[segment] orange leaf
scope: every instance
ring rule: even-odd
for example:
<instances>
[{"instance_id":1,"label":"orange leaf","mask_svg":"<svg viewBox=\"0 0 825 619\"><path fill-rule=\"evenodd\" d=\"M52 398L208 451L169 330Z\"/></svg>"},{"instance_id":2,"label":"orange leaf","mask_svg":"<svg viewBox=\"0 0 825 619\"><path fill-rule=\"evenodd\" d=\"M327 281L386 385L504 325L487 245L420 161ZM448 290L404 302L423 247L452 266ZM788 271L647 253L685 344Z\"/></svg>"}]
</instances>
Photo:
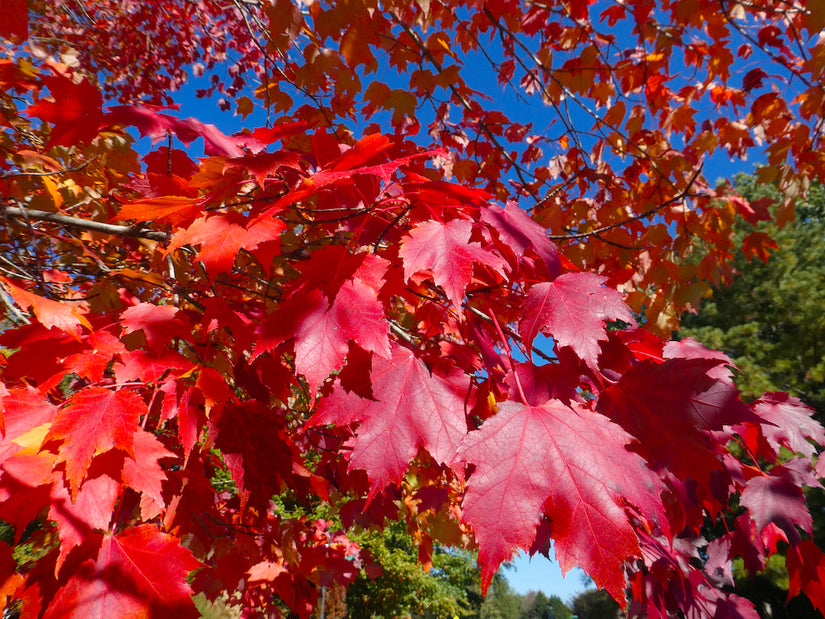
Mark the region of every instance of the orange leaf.
<instances>
[{"instance_id":1,"label":"orange leaf","mask_svg":"<svg viewBox=\"0 0 825 619\"><path fill-rule=\"evenodd\" d=\"M0 276L0 280L16 304L25 309L31 308L37 320L47 328L55 327L71 335L76 335L81 325L91 329L91 325L80 310L85 308L85 304L77 302L60 302L51 300L32 293L15 285L6 278Z\"/></svg>"}]
</instances>

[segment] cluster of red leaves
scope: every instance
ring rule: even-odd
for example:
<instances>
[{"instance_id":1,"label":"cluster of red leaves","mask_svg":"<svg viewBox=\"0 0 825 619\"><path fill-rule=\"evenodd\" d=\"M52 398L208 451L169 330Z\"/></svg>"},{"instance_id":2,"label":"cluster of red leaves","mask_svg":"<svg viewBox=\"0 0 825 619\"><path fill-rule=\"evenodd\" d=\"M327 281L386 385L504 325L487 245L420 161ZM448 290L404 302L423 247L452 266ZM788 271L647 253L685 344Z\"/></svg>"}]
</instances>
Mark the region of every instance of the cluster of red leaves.
<instances>
[{"instance_id":1,"label":"cluster of red leaves","mask_svg":"<svg viewBox=\"0 0 825 619\"><path fill-rule=\"evenodd\" d=\"M559 232L567 226L537 207L532 218L512 201L501 209L482 188L449 182L431 163L450 154L371 129L355 140L303 115L229 137L214 127L149 104L105 107L91 78L51 60L36 67L25 58L0 62L3 235L2 299L6 310L0 364L0 517L39 551L30 564L18 565L8 544L0 547L0 593L29 617L194 616L193 591L273 614L287 608L308 617L321 586L349 583L370 558L325 519L308 516L318 506L345 526L376 526L402 515L430 548L432 543L477 545L485 589L499 565L520 548L545 553L552 539L563 570L578 564L620 601L631 590L630 612L648 616L757 617L750 602L725 592L736 556L757 572L776 551L786 549L792 595L802 591L823 610L825 555L808 540L812 527L802 491L825 473L813 460L825 434L802 403L777 393L745 405L731 381L730 360L691 341L667 342L636 323L638 304L658 302L643 277L627 297L615 290L629 267L590 245L557 247L537 220ZM274 46L289 47L305 18L295 9L273 27ZM649 252L649 269L662 284L678 280L670 262ZM138 160L125 129L165 142ZM347 29L347 65L365 62L356 24ZM203 139L205 156L197 161L172 144ZM587 1L563 4L576 24L588 15ZM338 31L312 4L318 37ZM554 210L581 221L581 205L572 199ZM615 231L646 227L636 216ZM290 2L269 4L274 20ZM585 168L583 182L609 173ZM437 37L427 53L445 55ZM679 193L674 186L659 197L666 203ZM141 3L126 3L127 14L138 15ZM664 239L664 223L646 226Z\"/></svg>"}]
</instances>

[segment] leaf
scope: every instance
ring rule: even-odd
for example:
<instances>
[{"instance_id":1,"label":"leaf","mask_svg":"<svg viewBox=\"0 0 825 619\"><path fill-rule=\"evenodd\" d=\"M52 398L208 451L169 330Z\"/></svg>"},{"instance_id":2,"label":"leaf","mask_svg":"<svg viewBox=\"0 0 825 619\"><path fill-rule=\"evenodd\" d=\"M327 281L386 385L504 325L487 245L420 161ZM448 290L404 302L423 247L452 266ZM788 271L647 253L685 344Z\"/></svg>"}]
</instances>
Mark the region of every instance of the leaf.
<instances>
[{"instance_id":1,"label":"leaf","mask_svg":"<svg viewBox=\"0 0 825 619\"><path fill-rule=\"evenodd\" d=\"M503 242L507 244L519 257L524 255L526 249L532 249L544 262L552 279L558 276L561 270L561 264L557 247L547 236L546 230L532 219L513 201L508 201L504 209L490 206L482 210L482 220L491 224L498 232Z\"/></svg>"},{"instance_id":2,"label":"leaf","mask_svg":"<svg viewBox=\"0 0 825 619\"><path fill-rule=\"evenodd\" d=\"M247 402L245 406L230 406L222 414L215 443L222 456L242 498L242 505L249 505L256 509L265 509L274 495L289 490L301 493L307 492L311 481L315 482L314 493L324 496L329 491L304 466L298 449L285 431L281 412L268 410L254 402ZM279 454L274 460L272 454Z\"/></svg>"},{"instance_id":3,"label":"leaf","mask_svg":"<svg viewBox=\"0 0 825 619\"><path fill-rule=\"evenodd\" d=\"M60 74L42 76L42 83L49 88L54 101L40 100L28 108L27 114L41 119L52 124L52 130L46 148L57 145L70 146L89 143L97 136L103 119L102 108L103 99L99 90L84 76L80 82L76 83L70 78Z\"/></svg>"},{"instance_id":4,"label":"leaf","mask_svg":"<svg viewBox=\"0 0 825 619\"><path fill-rule=\"evenodd\" d=\"M772 522L785 532L790 543L797 544L802 540L796 526L811 534L812 518L805 505L805 498L801 487L795 483L784 467L780 465L771 470L769 475L757 476L749 480L741 494L740 503L747 508L759 532L766 528Z\"/></svg>"},{"instance_id":5,"label":"leaf","mask_svg":"<svg viewBox=\"0 0 825 619\"><path fill-rule=\"evenodd\" d=\"M781 446L785 446L793 452L802 454L810 458L816 453L816 448L808 439L820 445L825 445L825 429L813 418L814 410L807 406L798 399L783 393L774 392L765 394L751 405L756 414L768 423L761 425L762 431L771 446L778 452Z\"/></svg>"},{"instance_id":6,"label":"leaf","mask_svg":"<svg viewBox=\"0 0 825 619\"><path fill-rule=\"evenodd\" d=\"M161 509L166 505L161 493L162 483L167 477L159 462L160 459L174 458L175 454L169 452L154 435L141 429L134 434L134 456L127 456L123 463L122 476L122 482L134 490L143 494L141 502L141 514L144 520L149 520L159 515Z\"/></svg>"},{"instance_id":7,"label":"leaf","mask_svg":"<svg viewBox=\"0 0 825 619\"><path fill-rule=\"evenodd\" d=\"M733 373L730 368L735 368L735 365L728 355L720 351L716 351L709 349L702 344L691 337L687 337L677 341L670 341L663 346L662 354L665 359L681 358L688 359L709 359L723 362L715 367L710 368L707 372L708 376L715 379L731 382L733 377Z\"/></svg>"},{"instance_id":8,"label":"leaf","mask_svg":"<svg viewBox=\"0 0 825 619\"><path fill-rule=\"evenodd\" d=\"M528 549L533 542L541 513L550 517L557 558L564 573L577 564L618 600L624 597L623 563L640 552L637 537L625 511L625 501L638 507L644 515L654 518L663 514L660 496L661 484L640 457L625 448L632 438L616 425L601 415L576 405L572 408L555 399L541 406L526 406L511 402L500 403L498 413L463 440L456 456L456 462L475 465L468 481L462 508L462 521L472 525L478 542L483 586L485 591L501 562L510 560L517 549Z\"/></svg>"},{"instance_id":9,"label":"leaf","mask_svg":"<svg viewBox=\"0 0 825 619\"><path fill-rule=\"evenodd\" d=\"M134 201L123 205L112 219L114 221L131 220L144 222L149 221L168 222L174 226L189 221L195 216L201 213L203 202L196 197L174 196L161 196Z\"/></svg>"},{"instance_id":10,"label":"leaf","mask_svg":"<svg viewBox=\"0 0 825 619\"><path fill-rule=\"evenodd\" d=\"M208 273L213 276L231 270L239 249L253 251L265 242L278 240L280 234L286 227L280 220L271 218L261 220L247 228L242 225L246 222L243 217L220 213L215 215L199 218L186 229L174 235L167 251L171 252L187 244L201 245L195 258L203 263Z\"/></svg>"},{"instance_id":11,"label":"leaf","mask_svg":"<svg viewBox=\"0 0 825 619\"><path fill-rule=\"evenodd\" d=\"M399 254L404 264L404 277L408 280L415 274L422 271L429 271L435 283L443 288L448 298L456 308L460 309L466 288L472 278L473 263L481 263L503 274L504 262L500 257L482 248L479 243L471 242L472 222L465 220L454 220L444 223L434 220L429 220L417 225L401 242Z\"/></svg>"},{"instance_id":12,"label":"leaf","mask_svg":"<svg viewBox=\"0 0 825 619\"><path fill-rule=\"evenodd\" d=\"M126 390L115 390L98 387L88 387L74 394L66 407L57 412L48 435L48 440L62 440L57 461L66 463L66 476L74 497L84 479L93 456L114 448L120 449L134 457L134 436L137 431L140 416L148 413L146 407L139 395Z\"/></svg>"},{"instance_id":13,"label":"leaf","mask_svg":"<svg viewBox=\"0 0 825 619\"><path fill-rule=\"evenodd\" d=\"M117 535L104 535L96 560L88 559L59 591L46 610L44 619L70 618L85 619L109 619L113 617L199 617L191 598L192 590L185 579L191 571L201 566L189 550L182 547L174 537L159 532L154 525L145 524L128 529Z\"/></svg>"},{"instance_id":14,"label":"leaf","mask_svg":"<svg viewBox=\"0 0 825 619\"><path fill-rule=\"evenodd\" d=\"M306 378L311 396L313 400L318 387L329 375L333 371L340 368L346 356L348 347L344 335L339 331L333 315L329 314L329 302L319 290L313 290L304 296L302 312L295 333L295 369Z\"/></svg>"},{"instance_id":15,"label":"leaf","mask_svg":"<svg viewBox=\"0 0 825 619\"><path fill-rule=\"evenodd\" d=\"M825 612L825 555L812 540L804 540L800 544L790 547L787 553L786 563L789 576L789 597L795 596L801 592L805 593L818 611Z\"/></svg>"},{"instance_id":16,"label":"leaf","mask_svg":"<svg viewBox=\"0 0 825 619\"><path fill-rule=\"evenodd\" d=\"M365 470L369 478L371 498L391 483L398 483L420 448L425 448L438 463L446 464L452 460L457 447L467 430L464 408L466 386L457 385L455 380L432 374L410 350L393 344L391 359L374 358L370 376L375 400L366 400L353 394L346 394L340 387L328 398L322 400L318 411L307 423L307 427L329 424L345 425L360 422L353 441L349 467Z\"/></svg>"},{"instance_id":17,"label":"leaf","mask_svg":"<svg viewBox=\"0 0 825 619\"><path fill-rule=\"evenodd\" d=\"M525 346L530 350L534 339L539 332L553 337L558 345L570 347L574 353L592 368L596 368L600 351L599 342L608 340L604 321L620 320L634 325L635 321L629 309L618 292L601 286L607 278L591 273L565 273L551 282L538 283L529 289L521 309L521 317L519 321L519 331Z\"/></svg>"},{"instance_id":18,"label":"leaf","mask_svg":"<svg viewBox=\"0 0 825 619\"><path fill-rule=\"evenodd\" d=\"M151 348L162 348L176 337L186 337L190 332L189 327L180 316L178 308L170 305L156 305L149 303L139 303L124 310L121 315L121 323L124 334L142 331L148 343Z\"/></svg>"},{"instance_id":19,"label":"leaf","mask_svg":"<svg viewBox=\"0 0 825 619\"><path fill-rule=\"evenodd\" d=\"M386 358L390 357L389 327L382 304L378 298L378 292L383 282L383 275L387 267L387 262L379 258L369 257L358 268L353 275L341 285L331 306L322 292L314 289L301 296L299 317L295 329L295 362L297 371L305 376L309 384L310 393L314 394L319 384L335 370L340 369L346 356L348 348L347 341L353 341L366 350Z\"/></svg>"},{"instance_id":20,"label":"leaf","mask_svg":"<svg viewBox=\"0 0 825 619\"><path fill-rule=\"evenodd\" d=\"M0 37L12 40L16 42L25 41L28 37L28 8L26 0L4 0L0 5L4 18L0 22Z\"/></svg>"},{"instance_id":21,"label":"leaf","mask_svg":"<svg viewBox=\"0 0 825 619\"><path fill-rule=\"evenodd\" d=\"M155 141L166 136L167 132L171 132L184 143L189 144L199 137L204 138L204 150L207 155L212 155L234 157L240 157L244 154L240 146L243 142L243 138L227 136L213 125L209 124L204 124L194 118L184 119L178 119L159 112L160 107L147 105L124 105L111 107L102 120L111 125L127 125L137 127L142 136L149 136Z\"/></svg>"},{"instance_id":22,"label":"leaf","mask_svg":"<svg viewBox=\"0 0 825 619\"><path fill-rule=\"evenodd\" d=\"M596 409L619 424L639 441L638 451L654 469L669 470L682 479L692 478L700 482L707 481L711 471L722 468L717 449L706 432L748 421L756 421L757 417L739 400L737 389L727 381L716 380L707 374L721 362L714 359L671 359L659 364L644 361L632 367L615 383L599 394Z\"/></svg>"},{"instance_id":23,"label":"leaf","mask_svg":"<svg viewBox=\"0 0 825 619\"><path fill-rule=\"evenodd\" d=\"M60 302L51 300L29 292L17 286L3 276L0 280L14 301L23 309L31 308L37 320L47 328L55 327L71 335L75 335L79 332L81 325L91 329L91 326L81 310L84 305L73 302Z\"/></svg>"},{"instance_id":24,"label":"leaf","mask_svg":"<svg viewBox=\"0 0 825 619\"><path fill-rule=\"evenodd\" d=\"M57 523L57 528L61 543L57 566L58 571L71 550L81 545L94 530L108 530L121 488L120 483L107 474L101 474L85 480L73 501L61 479L52 485L50 498L51 502L47 518Z\"/></svg>"}]
</instances>

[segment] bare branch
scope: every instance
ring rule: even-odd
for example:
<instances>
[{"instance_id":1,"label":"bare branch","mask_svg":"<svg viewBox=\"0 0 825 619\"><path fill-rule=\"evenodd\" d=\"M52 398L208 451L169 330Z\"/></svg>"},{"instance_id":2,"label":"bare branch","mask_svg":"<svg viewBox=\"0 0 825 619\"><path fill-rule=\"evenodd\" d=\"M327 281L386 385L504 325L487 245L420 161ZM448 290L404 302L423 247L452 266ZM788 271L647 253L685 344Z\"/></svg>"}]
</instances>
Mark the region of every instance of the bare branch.
<instances>
[{"instance_id":1,"label":"bare branch","mask_svg":"<svg viewBox=\"0 0 825 619\"><path fill-rule=\"evenodd\" d=\"M84 219L60 214L19 207L0 205L5 215L9 217L45 221L72 228L81 229L124 237L141 238L162 242L166 241L168 237L166 233L147 229L141 226L132 226L112 224Z\"/></svg>"}]
</instances>

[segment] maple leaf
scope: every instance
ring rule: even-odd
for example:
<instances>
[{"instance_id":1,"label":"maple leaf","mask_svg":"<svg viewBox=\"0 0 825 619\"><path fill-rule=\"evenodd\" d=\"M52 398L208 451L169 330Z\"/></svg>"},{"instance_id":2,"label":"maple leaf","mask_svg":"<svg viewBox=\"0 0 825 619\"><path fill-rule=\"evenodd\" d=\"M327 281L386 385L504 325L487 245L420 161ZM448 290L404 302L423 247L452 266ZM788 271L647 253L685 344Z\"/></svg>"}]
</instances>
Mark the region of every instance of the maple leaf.
<instances>
[{"instance_id":1,"label":"maple leaf","mask_svg":"<svg viewBox=\"0 0 825 619\"><path fill-rule=\"evenodd\" d=\"M148 105L134 106L128 105L110 107L102 120L111 125L128 125L137 127L142 136L149 136L155 141L166 136L167 132L171 132L184 143L189 144L199 137L204 138L204 150L207 155L224 155L230 157L240 157L244 154L240 146L243 142L243 138L236 138L227 136L213 125L209 124L204 124L195 119L178 119L168 115L160 113L161 107Z\"/></svg>"},{"instance_id":2,"label":"maple leaf","mask_svg":"<svg viewBox=\"0 0 825 619\"><path fill-rule=\"evenodd\" d=\"M52 76L46 75L42 77L43 84L49 88L54 101L41 100L28 108L27 114L48 122L53 125L46 148L56 145L71 146L78 144L86 144L96 137L103 119L102 108L102 94L85 76L78 84L70 78L59 73Z\"/></svg>"},{"instance_id":3,"label":"maple leaf","mask_svg":"<svg viewBox=\"0 0 825 619\"><path fill-rule=\"evenodd\" d=\"M24 309L31 308L37 320L47 328L55 327L71 335L77 334L81 325L91 329L91 326L81 310L83 304L54 301L29 292L17 286L4 277L0 277L0 281L17 304Z\"/></svg>"},{"instance_id":4,"label":"maple leaf","mask_svg":"<svg viewBox=\"0 0 825 619\"><path fill-rule=\"evenodd\" d=\"M561 263L557 247L547 236L546 230L532 219L513 201L508 201L504 209L492 206L482 209L482 220L491 224L498 232L502 240L520 257L524 254L527 249L532 249L544 262L552 279L558 276L561 270Z\"/></svg>"},{"instance_id":5,"label":"maple leaf","mask_svg":"<svg viewBox=\"0 0 825 619\"><path fill-rule=\"evenodd\" d=\"M604 321L619 320L635 325L634 317L618 292L601 286L607 278L591 273L565 273L551 282L545 282L534 285L528 291L522 306L519 331L525 346L529 351L536 335L541 332L552 337L559 346L569 346L589 367L596 368L600 351L599 342L608 340Z\"/></svg>"},{"instance_id":6,"label":"maple leaf","mask_svg":"<svg viewBox=\"0 0 825 619\"><path fill-rule=\"evenodd\" d=\"M58 571L71 550L81 545L94 530L104 530L108 529L121 488L121 484L106 473L87 478L73 500L60 478L52 485L50 498L51 502L47 518L57 523L57 528L61 543L57 563Z\"/></svg>"},{"instance_id":7,"label":"maple leaf","mask_svg":"<svg viewBox=\"0 0 825 619\"><path fill-rule=\"evenodd\" d=\"M196 259L203 262L208 273L213 276L219 273L231 271L238 250L243 249L254 252L263 243L277 240L280 234L286 227L282 221L273 218L260 220L247 228L243 226L246 220L242 216L229 213L221 213L197 219L186 230L176 233L168 247L167 251L171 252L187 244L200 245ZM262 266L268 269L269 263Z\"/></svg>"},{"instance_id":8,"label":"maple leaf","mask_svg":"<svg viewBox=\"0 0 825 619\"><path fill-rule=\"evenodd\" d=\"M140 416L148 413L143 400L135 393L124 390L114 390L97 387L89 387L75 393L71 398L68 405L57 412L47 438L62 441L58 454L58 461L66 463L66 475L74 496L86 475L88 467L94 455L115 448L121 449L130 455L134 456L134 436L137 430Z\"/></svg>"},{"instance_id":9,"label":"maple leaf","mask_svg":"<svg viewBox=\"0 0 825 619\"><path fill-rule=\"evenodd\" d=\"M733 373L731 369L736 367L728 355L720 351L716 351L709 349L692 337L688 337L678 341L672 341L665 344L662 350L662 356L666 359L678 358L693 359L709 359L721 361L722 363L708 370L708 376L719 380L732 381Z\"/></svg>"},{"instance_id":10,"label":"maple leaf","mask_svg":"<svg viewBox=\"0 0 825 619\"><path fill-rule=\"evenodd\" d=\"M4 425L0 434L0 463L21 450L31 446L32 454L39 450L40 444L29 444L29 439L35 440L38 430L48 430L58 408L52 404L38 391L32 388L16 388L4 391L0 403Z\"/></svg>"},{"instance_id":11,"label":"maple leaf","mask_svg":"<svg viewBox=\"0 0 825 619\"><path fill-rule=\"evenodd\" d=\"M141 515L145 521L159 515L161 509L166 505L161 493L162 483L167 477L158 460L168 458L174 458L175 454L169 452L154 435L139 428L134 437L134 456L127 456L124 461L122 471L122 482L138 492L142 493L141 508Z\"/></svg>"},{"instance_id":12,"label":"maple leaf","mask_svg":"<svg viewBox=\"0 0 825 619\"><path fill-rule=\"evenodd\" d=\"M472 222L465 220L454 220L444 223L434 220L429 220L416 225L401 242L399 255L403 260L405 277L408 281L416 272L429 271L435 283L441 286L454 306L460 309L466 288L472 278L473 264L477 262L485 265L502 274L505 263L500 257L485 249L478 242L469 242L472 231Z\"/></svg>"},{"instance_id":13,"label":"maple leaf","mask_svg":"<svg viewBox=\"0 0 825 619\"><path fill-rule=\"evenodd\" d=\"M374 358L370 377L375 400L366 400L354 394L347 394L339 386L333 395L321 401L318 412L307 422L307 427L329 424L347 424L361 422L353 440L349 468L365 469L370 480L370 498L374 496L389 484L398 483L420 447L426 449L437 462L447 463L452 460L459 442L467 431L464 408L466 386L456 384L457 380L432 374L410 350L393 344L391 359Z\"/></svg>"},{"instance_id":14,"label":"maple leaf","mask_svg":"<svg viewBox=\"0 0 825 619\"><path fill-rule=\"evenodd\" d=\"M328 491L304 466L297 448L284 430L281 412L267 410L255 402L249 402L244 406L229 407L221 416L216 442L242 497L242 505L249 504L257 509L265 508L273 495L288 489L304 493L313 481L317 495L326 496ZM279 454L274 462L271 454Z\"/></svg>"},{"instance_id":15,"label":"maple leaf","mask_svg":"<svg viewBox=\"0 0 825 619\"><path fill-rule=\"evenodd\" d=\"M341 285L331 306L322 292L314 289L300 296L301 315L295 327L295 362L297 371L304 375L309 383L310 393L314 394L318 385L333 371L341 368L348 350L347 340L351 340L366 350L386 358L390 357L389 327L382 304L377 297L387 262L375 257L364 261L354 274Z\"/></svg>"},{"instance_id":16,"label":"maple leaf","mask_svg":"<svg viewBox=\"0 0 825 619\"><path fill-rule=\"evenodd\" d=\"M142 331L148 343L151 348L162 348L175 337L186 337L191 331L189 327L180 316L178 308L170 305L156 305L149 303L139 303L124 310L121 314L121 322L124 334L128 334L137 331Z\"/></svg>"},{"instance_id":17,"label":"maple leaf","mask_svg":"<svg viewBox=\"0 0 825 619\"><path fill-rule=\"evenodd\" d=\"M201 566L189 550L182 547L174 537L159 532L154 525L146 524L123 531L117 535L104 535L95 561L89 558L57 593L44 614L44 619L70 618L97 619L132 616L137 617L161 616L190 617L195 618L199 616L191 599L192 591L185 579L191 571Z\"/></svg>"},{"instance_id":18,"label":"maple leaf","mask_svg":"<svg viewBox=\"0 0 825 619\"><path fill-rule=\"evenodd\" d=\"M825 553L811 540L803 540L802 542L789 548L787 553L786 562L789 578L789 596L795 596L802 590L820 612L825 612Z\"/></svg>"},{"instance_id":19,"label":"maple leaf","mask_svg":"<svg viewBox=\"0 0 825 619\"><path fill-rule=\"evenodd\" d=\"M761 430L772 447L778 452L782 445L793 451L811 458L816 452L816 448L808 439L820 445L825 445L825 429L813 418L814 410L803 403L798 399L783 393L774 392L765 394L751 405L755 413L768 423L761 425Z\"/></svg>"},{"instance_id":20,"label":"maple leaf","mask_svg":"<svg viewBox=\"0 0 825 619\"><path fill-rule=\"evenodd\" d=\"M295 360L296 370L306 378L310 394L315 394L318 386L332 371L340 368L345 358L348 347L345 339L329 310L329 303L320 291L312 290L303 297L302 315L295 331Z\"/></svg>"},{"instance_id":21,"label":"maple leaf","mask_svg":"<svg viewBox=\"0 0 825 619\"><path fill-rule=\"evenodd\" d=\"M769 475L756 476L747 482L741 494L740 502L748 511L755 523L757 529L760 533L769 523L773 523L783 531L791 544L797 544L801 539L796 526L811 534L812 518L805 505L805 498L801 487L795 483L792 476L784 466L779 465L773 468Z\"/></svg>"},{"instance_id":22,"label":"maple leaf","mask_svg":"<svg viewBox=\"0 0 825 619\"><path fill-rule=\"evenodd\" d=\"M27 39L29 30L28 25L28 6L26 0L4 0L2 7L4 18L0 23L0 37L18 41L23 41Z\"/></svg>"},{"instance_id":23,"label":"maple leaf","mask_svg":"<svg viewBox=\"0 0 825 619\"><path fill-rule=\"evenodd\" d=\"M678 477L706 479L710 471L722 467L715 447L706 432L758 419L738 398L738 390L729 382L715 379L707 374L721 362L714 359L672 359L658 364L647 360L632 367L615 383L599 394L596 408L619 424L639 440L638 451L655 467L669 468Z\"/></svg>"},{"instance_id":24,"label":"maple leaf","mask_svg":"<svg viewBox=\"0 0 825 619\"><path fill-rule=\"evenodd\" d=\"M190 221L202 211L203 201L194 197L172 195L147 198L124 204L112 220L116 221L123 220L168 222L176 226Z\"/></svg>"},{"instance_id":25,"label":"maple leaf","mask_svg":"<svg viewBox=\"0 0 825 619\"><path fill-rule=\"evenodd\" d=\"M601 415L577 405L569 407L556 399L539 406L527 406L511 402L500 403L498 413L462 440L455 462L476 465L468 481L462 508L462 519L473 526L479 549L483 588L487 588L500 563L511 559L516 550L529 548L533 542L542 512L549 516L555 541L556 556L563 572L578 564L616 599L624 598L623 562L640 552L637 537L625 511L625 501L636 506L647 516L664 521L660 493L662 486L639 456L628 451L625 446L633 439L619 427Z\"/></svg>"}]
</instances>

